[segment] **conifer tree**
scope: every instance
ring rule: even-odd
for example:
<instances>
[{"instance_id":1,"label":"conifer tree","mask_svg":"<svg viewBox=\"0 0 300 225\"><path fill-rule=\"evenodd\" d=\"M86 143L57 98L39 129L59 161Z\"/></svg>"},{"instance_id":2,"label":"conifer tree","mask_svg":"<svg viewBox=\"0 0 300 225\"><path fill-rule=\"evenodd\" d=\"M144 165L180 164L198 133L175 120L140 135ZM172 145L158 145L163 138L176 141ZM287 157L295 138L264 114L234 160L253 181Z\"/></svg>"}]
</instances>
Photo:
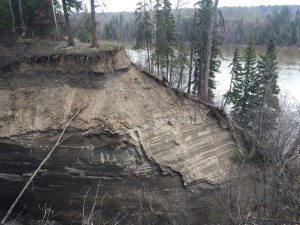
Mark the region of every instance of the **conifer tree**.
<instances>
[{"instance_id":1,"label":"conifer tree","mask_svg":"<svg viewBox=\"0 0 300 225\"><path fill-rule=\"evenodd\" d=\"M173 66L177 69L175 74L178 75L177 89L180 90L184 89L182 88L184 76L184 71L188 63L188 54L187 50L184 45L183 43L180 43L178 47L178 50L175 59L175 66ZM172 78L171 80L171 85L172 83Z\"/></svg>"},{"instance_id":2,"label":"conifer tree","mask_svg":"<svg viewBox=\"0 0 300 225\"><path fill-rule=\"evenodd\" d=\"M230 90L227 92L226 96L229 102L233 105L231 113L232 118L239 123L239 125L253 132L259 140L267 139L272 132L272 130L276 125L276 119L279 108L278 98L279 90L277 83L278 76L277 67L277 63L276 42L274 36L269 36L266 46L266 52L264 56L260 56L260 60L257 62L254 39L251 37L243 54L244 66L241 65L239 53L237 49L235 51L231 69L232 78Z\"/></svg>"},{"instance_id":3,"label":"conifer tree","mask_svg":"<svg viewBox=\"0 0 300 225\"><path fill-rule=\"evenodd\" d=\"M172 11L171 4L169 0L163 0L163 12L164 22L165 28L164 26L165 31L166 41L166 46L164 46L163 61L163 67L164 67L166 71L166 76L170 83L171 81L172 73L172 69L170 69L174 66L172 65L174 56L174 48L176 47L177 37L176 25L174 17L172 13Z\"/></svg>"},{"instance_id":4,"label":"conifer tree","mask_svg":"<svg viewBox=\"0 0 300 225\"><path fill-rule=\"evenodd\" d=\"M156 67L156 72L159 77L160 75L160 63L161 59L160 58L163 51L162 49L165 44L164 42L166 38L166 37L163 36L164 23L163 19L162 10L161 11L162 5L161 0L156 0L156 4L154 5L155 19L155 29L154 33L155 37L155 51L154 55Z\"/></svg>"},{"instance_id":5,"label":"conifer tree","mask_svg":"<svg viewBox=\"0 0 300 225\"><path fill-rule=\"evenodd\" d=\"M146 48L147 52L148 69L150 71L152 67L151 65L151 61L150 59L152 51L152 22L149 10L150 7L148 3L144 0L144 2L139 2L137 3L137 7L135 13L135 18L136 16L135 22L137 27L136 34L136 43L134 47L134 49L142 49Z\"/></svg>"},{"instance_id":6,"label":"conifer tree","mask_svg":"<svg viewBox=\"0 0 300 225\"><path fill-rule=\"evenodd\" d=\"M173 15L171 11L171 4L169 0L156 0L156 3L154 7L155 11L155 53L154 55L156 59L155 61L156 63L157 73L159 77L161 71L165 73L162 75L166 78L169 78L169 73L171 65L170 64L174 53L174 49L176 42L177 35L176 32L176 26L175 21Z\"/></svg>"},{"instance_id":7,"label":"conifer tree","mask_svg":"<svg viewBox=\"0 0 300 225\"><path fill-rule=\"evenodd\" d=\"M257 109L257 93L259 86L256 80L257 78L257 63L256 46L253 37L251 37L245 50L243 54L244 62L245 62L243 71L244 77L244 85L243 96L241 104L241 108L240 119L241 126L247 128L251 130L253 129L254 122L256 113L254 109Z\"/></svg>"},{"instance_id":8,"label":"conifer tree","mask_svg":"<svg viewBox=\"0 0 300 225\"><path fill-rule=\"evenodd\" d=\"M238 47L236 48L234 52L233 60L231 64L230 63L231 69L231 81L229 90L225 95L226 99L224 103L224 107L228 102L232 104L231 116L238 122L239 120L239 116L241 112L243 95L244 87L243 71L243 67L241 62L241 58Z\"/></svg>"},{"instance_id":9,"label":"conifer tree","mask_svg":"<svg viewBox=\"0 0 300 225\"><path fill-rule=\"evenodd\" d=\"M216 84L215 79L216 73L220 73L219 69L221 65L221 61L219 56L221 56L221 51L219 47L222 43L223 39L218 35L217 30L218 25L216 23L215 25L212 42L211 49L211 54L209 68L208 87L209 87L208 92L209 90L208 96L208 100L212 101L214 99L214 95L213 90L217 89L216 88Z\"/></svg>"},{"instance_id":10,"label":"conifer tree","mask_svg":"<svg viewBox=\"0 0 300 225\"><path fill-rule=\"evenodd\" d=\"M259 75L257 80L259 87L258 93L259 113L259 117L257 123L257 135L260 139L262 136L262 132L266 127L270 130L275 127L276 115L276 111L277 113L279 108L279 104L278 95L280 90L277 81L278 79L277 62L276 41L274 36L272 35L268 37L266 45L266 52L264 56L260 55L260 59L258 62L258 73Z\"/></svg>"}]
</instances>

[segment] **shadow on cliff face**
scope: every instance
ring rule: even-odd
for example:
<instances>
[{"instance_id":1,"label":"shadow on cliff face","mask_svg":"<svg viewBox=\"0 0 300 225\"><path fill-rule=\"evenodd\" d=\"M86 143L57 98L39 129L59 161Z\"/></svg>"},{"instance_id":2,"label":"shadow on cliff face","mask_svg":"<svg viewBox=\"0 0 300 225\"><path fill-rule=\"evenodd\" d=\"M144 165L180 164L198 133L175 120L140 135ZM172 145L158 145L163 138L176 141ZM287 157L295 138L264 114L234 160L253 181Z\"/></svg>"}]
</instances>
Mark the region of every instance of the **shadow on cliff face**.
<instances>
[{"instance_id":1,"label":"shadow on cliff face","mask_svg":"<svg viewBox=\"0 0 300 225\"><path fill-rule=\"evenodd\" d=\"M88 140L96 147L90 149L78 147L85 141L83 137L78 136L58 148L47 165L25 193L18 205L12 218L21 213L20 220L23 224L31 224L35 221L42 220L51 220L58 221L64 224L82 224L83 220L89 217L97 224L173 224L175 220L177 224L204 224L199 222L208 219L208 212L207 208L213 194L212 189L201 189L194 186L194 190L183 186L181 178L177 176L163 176L159 167L140 155L132 145L126 145L110 141L108 145L103 146L103 138L95 137ZM1 143L0 148L1 161L0 165L1 177L0 195L1 203L0 208L2 217L17 196L27 179L35 169L46 154L48 148L41 148L27 149L19 145ZM115 136L112 140L119 140ZM104 139L108 140L108 134Z\"/></svg>"},{"instance_id":2,"label":"shadow on cliff face","mask_svg":"<svg viewBox=\"0 0 300 225\"><path fill-rule=\"evenodd\" d=\"M34 87L43 88L52 88L59 87L65 85L76 88L81 89L102 89L106 80L108 76L111 77L118 76L121 72L116 72L108 74L82 73L74 74L70 74L56 73L49 71L39 72L39 76L35 76L35 72L30 72L25 73L18 73L16 71L13 75L14 77L13 81L11 78L12 74L5 75L0 77L1 89L4 90L10 90L12 91L17 89L36 88Z\"/></svg>"}]
</instances>

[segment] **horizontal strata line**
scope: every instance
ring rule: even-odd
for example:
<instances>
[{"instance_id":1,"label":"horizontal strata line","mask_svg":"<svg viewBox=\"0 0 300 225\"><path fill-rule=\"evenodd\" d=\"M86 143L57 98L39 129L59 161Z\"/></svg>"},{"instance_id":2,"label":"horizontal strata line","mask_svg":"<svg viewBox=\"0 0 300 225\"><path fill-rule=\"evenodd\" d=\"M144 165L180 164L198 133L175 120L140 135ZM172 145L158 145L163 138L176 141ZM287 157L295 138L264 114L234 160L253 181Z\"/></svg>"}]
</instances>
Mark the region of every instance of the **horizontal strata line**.
<instances>
[{"instance_id":1,"label":"horizontal strata line","mask_svg":"<svg viewBox=\"0 0 300 225\"><path fill-rule=\"evenodd\" d=\"M201 152L200 153L199 148L195 148L195 149L192 153L187 150L177 154L175 153L174 155L174 150L173 148L171 152L171 147L175 144L171 143L165 144L163 145L156 151L151 150L151 147L147 148L146 151L148 150L154 158L160 158L165 156L171 159L174 158L178 159L178 154L185 154L186 156L184 160L193 159L198 162L199 158L205 158L210 157L206 154L212 154L214 157L220 155L218 154L213 154L217 151L221 151L219 150L223 148L223 151L229 149L233 150L235 145L233 141L229 142L224 143L226 144L220 145L220 143L224 141L222 140L221 140L216 143L215 144L216 147L205 152ZM207 148L211 146L212 147L211 145L206 145ZM163 149L165 149L170 149L167 151Z\"/></svg>"},{"instance_id":2,"label":"horizontal strata line","mask_svg":"<svg viewBox=\"0 0 300 225\"><path fill-rule=\"evenodd\" d=\"M229 150L233 150L235 147L235 143L233 142L228 142L224 143L222 146L215 148L214 148L204 153L198 154L200 155L195 155L196 158L196 156L204 158L217 157L221 154L223 154L223 152Z\"/></svg>"},{"instance_id":3,"label":"horizontal strata line","mask_svg":"<svg viewBox=\"0 0 300 225\"><path fill-rule=\"evenodd\" d=\"M149 143L142 141L142 143L149 149L151 149L151 151L153 154L157 154L157 152L165 151L165 149L162 150L162 148L158 146L165 146L167 142L174 146L174 141L179 140L181 141L181 142L180 147L180 148L185 147L193 146L198 148L202 146L208 146L215 138L219 136L220 132L214 132L212 133L207 133L203 135L197 135L196 138L192 138L192 141L186 142L182 141L181 140L179 136L173 136L172 134L171 138L167 139L165 135L165 138L161 138L160 140L156 140L155 142L147 142ZM199 139L203 139L200 143ZM199 133L198 131L197 134ZM156 149L158 150L153 150Z\"/></svg>"},{"instance_id":4,"label":"horizontal strata line","mask_svg":"<svg viewBox=\"0 0 300 225\"><path fill-rule=\"evenodd\" d=\"M222 167L223 164L226 165L229 161L230 160L219 160L218 158L214 158L214 161L216 161L218 165L218 167ZM224 152L226 153L222 155L226 155L227 153L231 153L231 154L228 155L232 155L232 153L232 151L228 150L226 151L228 152ZM201 170L203 170L207 168L205 165L204 168L202 163L200 171ZM226 163L223 162L228 162Z\"/></svg>"},{"instance_id":5,"label":"horizontal strata line","mask_svg":"<svg viewBox=\"0 0 300 225\"><path fill-rule=\"evenodd\" d=\"M217 136L218 137L220 132L216 132L204 133L201 135L198 134L200 132L196 132L198 133L193 135L194 134L190 134L194 136L191 137L191 140L187 141L186 142L183 138L183 144L188 145L198 145L199 147L199 144L207 142L207 140L209 140L213 139Z\"/></svg>"},{"instance_id":6,"label":"horizontal strata line","mask_svg":"<svg viewBox=\"0 0 300 225\"><path fill-rule=\"evenodd\" d=\"M209 138L211 139L204 141L206 142L199 143L196 147L192 148L194 149L193 151L189 151L189 154L192 156L198 155L202 155L206 153L207 152L211 151L215 149L219 149L223 146L227 145L229 143L234 143L229 137L223 136L224 137L220 137L216 139Z\"/></svg>"},{"instance_id":7,"label":"horizontal strata line","mask_svg":"<svg viewBox=\"0 0 300 225\"><path fill-rule=\"evenodd\" d=\"M192 124L190 125L186 128L181 128L184 126L180 126L176 127L176 131L177 130L183 135L184 135L189 132L191 131L198 130L203 130L207 131L210 126L208 125L196 125Z\"/></svg>"},{"instance_id":8,"label":"horizontal strata line","mask_svg":"<svg viewBox=\"0 0 300 225\"><path fill-rule=\"evenodd\" d=\"M206 128L210 127L210 125L205 125L201 126L193 124L188 124L190 125L186 125L191 128L184 131L181 130L181 128L183 125L172 127L172 129L167 129L162 132L157 132L161 129L153 129L155 128L146 129L142 130L143 134L143 140L148 140L153 138L154 136L159 138L159 135L163 135L162 134L171 130L179 131L177 132L182 135L183 135L191 131L198 130L203 130L203 128ZM147 133L151 133L151 135L147 135ZM208 129L204 129L206 130ZM154 132L151 132L152 131Z\"/></svg>"},{"instance_id":9,"label":"horizontal strata line","mask_svg":"<svg viewBox=\"0 0 300 225\"><path fill-rule=\"evenodd\" d=\"M193 165L188 168L193 169L194 169L200 165L202 166L204 164L211 158L217 160L218 154L212 155L209 157L205 157L205 155L204 154L200 154L196 156L198 157L194 157L190 158L193 160L189 161L188 159L189 164ZM231 149L231 144L233 143L228 143L224 145L217 148L211 150L212 153L218 151L225 146L229 147L225 150L223 151L233 151L232 147Z\"/></svg>"},{"instance_id":10,"label":"horizontal strata line","mask_svg":"<svg viewBox=\"0 0 300 225\"><path fill-rule=\"evenodd\" d=\"M205 169L205 168L210 166L214 166L214 167L222 165L223 164L219 164L219 160L214 156L212 156L212 157L201 160L200 161L198 157L196 158L188 158L185 160L181 160L181 161L177 159L175 161L175 158L171 159L169 158L165 159L162 157L159 158L159 161L163 162L170 165L171 164L174 168L178 168L178 170L182 173L185 168L188 171L201 171L199 170L201 167L201 170ZM229 153L231 153L228 155L230 155L234 154L232 150L232 148L229 148L229 149L221 154L219 155L223 155ZM189 165L193 165L194 166L189 166ZM215 162L210 162L213 161Z\"/></svg>"},{"instance_id":11,"label":"horizontal strata line","mask_svg":"<svg viewBox=\"0 0 300 225\"><path fill-rule=\"evenodd\" d=\"M150 137L146 138L145 139L144 134L141 139L144 142L152 142L154 143L165 137L173 135L173 134L169 128L168 130L167 130L163 132L158 132L154 133L154 135Z\"/></svg>"}]
</instances>

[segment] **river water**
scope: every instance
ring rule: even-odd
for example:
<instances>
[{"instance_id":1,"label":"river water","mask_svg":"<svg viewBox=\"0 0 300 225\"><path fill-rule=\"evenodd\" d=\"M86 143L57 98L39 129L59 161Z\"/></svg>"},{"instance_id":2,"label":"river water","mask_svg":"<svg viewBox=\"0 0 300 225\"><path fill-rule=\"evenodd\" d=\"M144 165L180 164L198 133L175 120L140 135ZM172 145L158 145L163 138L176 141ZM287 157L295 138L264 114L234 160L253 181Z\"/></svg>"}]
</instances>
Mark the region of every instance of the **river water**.
<instances>
[{"instance_id":1,"label":"river water","mask_svg":"<svg viewBox=\"0 0 300 225\"><path fill-rule=\"evenodd\" d=\"M278 67L279 77L278 82L282 95L288 94L289 97L294 98L300 103L300 49L295 47L277 47L278 57ZM228 91L230 83L231 77L230 71L231 69L229 66L232 61L235 46L226 46L222 48L222 54L223 58L221 61L220 73L216 74L216 85L217 83L215 94L217 101L220 101L222 95ZM138 64L143 65L146 59L146 51L139 52L132 50L127 50L127 52L133 62ZM257 54L264 54L265 48L263 47L257 47ZM241 53L246 46L239 46Z\"/></svg>"},{"instance_id":2,"label":"river water","mask_svg":"<svg viewBox=\"0 0 300 225\"><path fill-rule=\"evenodd\" d=\"M289 97L294 98L300 103L300 49L295 47L277 47L278 59L278 74L279 72L278 84L283 95L288 94ZM223 57L222 62L220 69L220 73L216 75L217 88L215 93L216 97L221 96L226 92L229 88L231 77L230 72L231 68L229 66L232 61L234 49L234 46L227 46L222 48L222 53ZM264 54L266 48L262 47L257 47L257 54ZM246 46L240 46L241 52Z\"/></svg>"}]
</instances>

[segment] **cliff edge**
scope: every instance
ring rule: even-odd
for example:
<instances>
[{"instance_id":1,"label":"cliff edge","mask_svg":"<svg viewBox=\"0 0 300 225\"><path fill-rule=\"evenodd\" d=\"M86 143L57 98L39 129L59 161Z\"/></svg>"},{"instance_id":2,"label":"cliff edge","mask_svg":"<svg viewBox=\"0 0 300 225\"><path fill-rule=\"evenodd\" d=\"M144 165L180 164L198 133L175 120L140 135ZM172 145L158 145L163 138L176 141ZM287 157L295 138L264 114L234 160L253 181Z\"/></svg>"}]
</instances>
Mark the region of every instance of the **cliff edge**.
<instances>
[{"instance_id":1,"label":"cliff edge","mask_svg":"<svg viewBox=\"0 0 300 225\"><path fill-rule=\"evenodd\" d=\"M78 115L68 128L65 135L66 139L55 152L48 163L34 183L35 190L29 190L20 205L28 203L31 211L37 212L40 205L46 203L61 210L65 207L69 209L63 215L64 220L75 218L75 212L81 212L83 199L88 188L94 188L101 183L101 192L106 200L103 207L125 215L122 224L129 224L142 217L146 220L170 221L176 217L179 202L185 205L185 212L191 216L192 224L196 224L203 213L200 206L205 200L204 194L214 184L220 183L227 178L229 169L233 166L235 157L239 154L237 146L228 129L221 127L218 121L212 117L208 108L175 92L162 82L137 68L126 56L124 48L120 46L110 46L109 49L91 50L87 52L72 50L56 50L51 52L26 55L26 51L14 58L2 58L0 80L0 178L1 184L0 191L0 209L5 210L18 191L53 145L71 116L83 105L87 105L86 109ZM105 210L101 219L107 221L116 215ZM139 214L140 207L141 198L144 212ZM32 47L30 45L26 47L29 53ZM195 196L200 198L193 203ZM53 199L60 199L60 204Z\"/></svg>"}]
</instances>

